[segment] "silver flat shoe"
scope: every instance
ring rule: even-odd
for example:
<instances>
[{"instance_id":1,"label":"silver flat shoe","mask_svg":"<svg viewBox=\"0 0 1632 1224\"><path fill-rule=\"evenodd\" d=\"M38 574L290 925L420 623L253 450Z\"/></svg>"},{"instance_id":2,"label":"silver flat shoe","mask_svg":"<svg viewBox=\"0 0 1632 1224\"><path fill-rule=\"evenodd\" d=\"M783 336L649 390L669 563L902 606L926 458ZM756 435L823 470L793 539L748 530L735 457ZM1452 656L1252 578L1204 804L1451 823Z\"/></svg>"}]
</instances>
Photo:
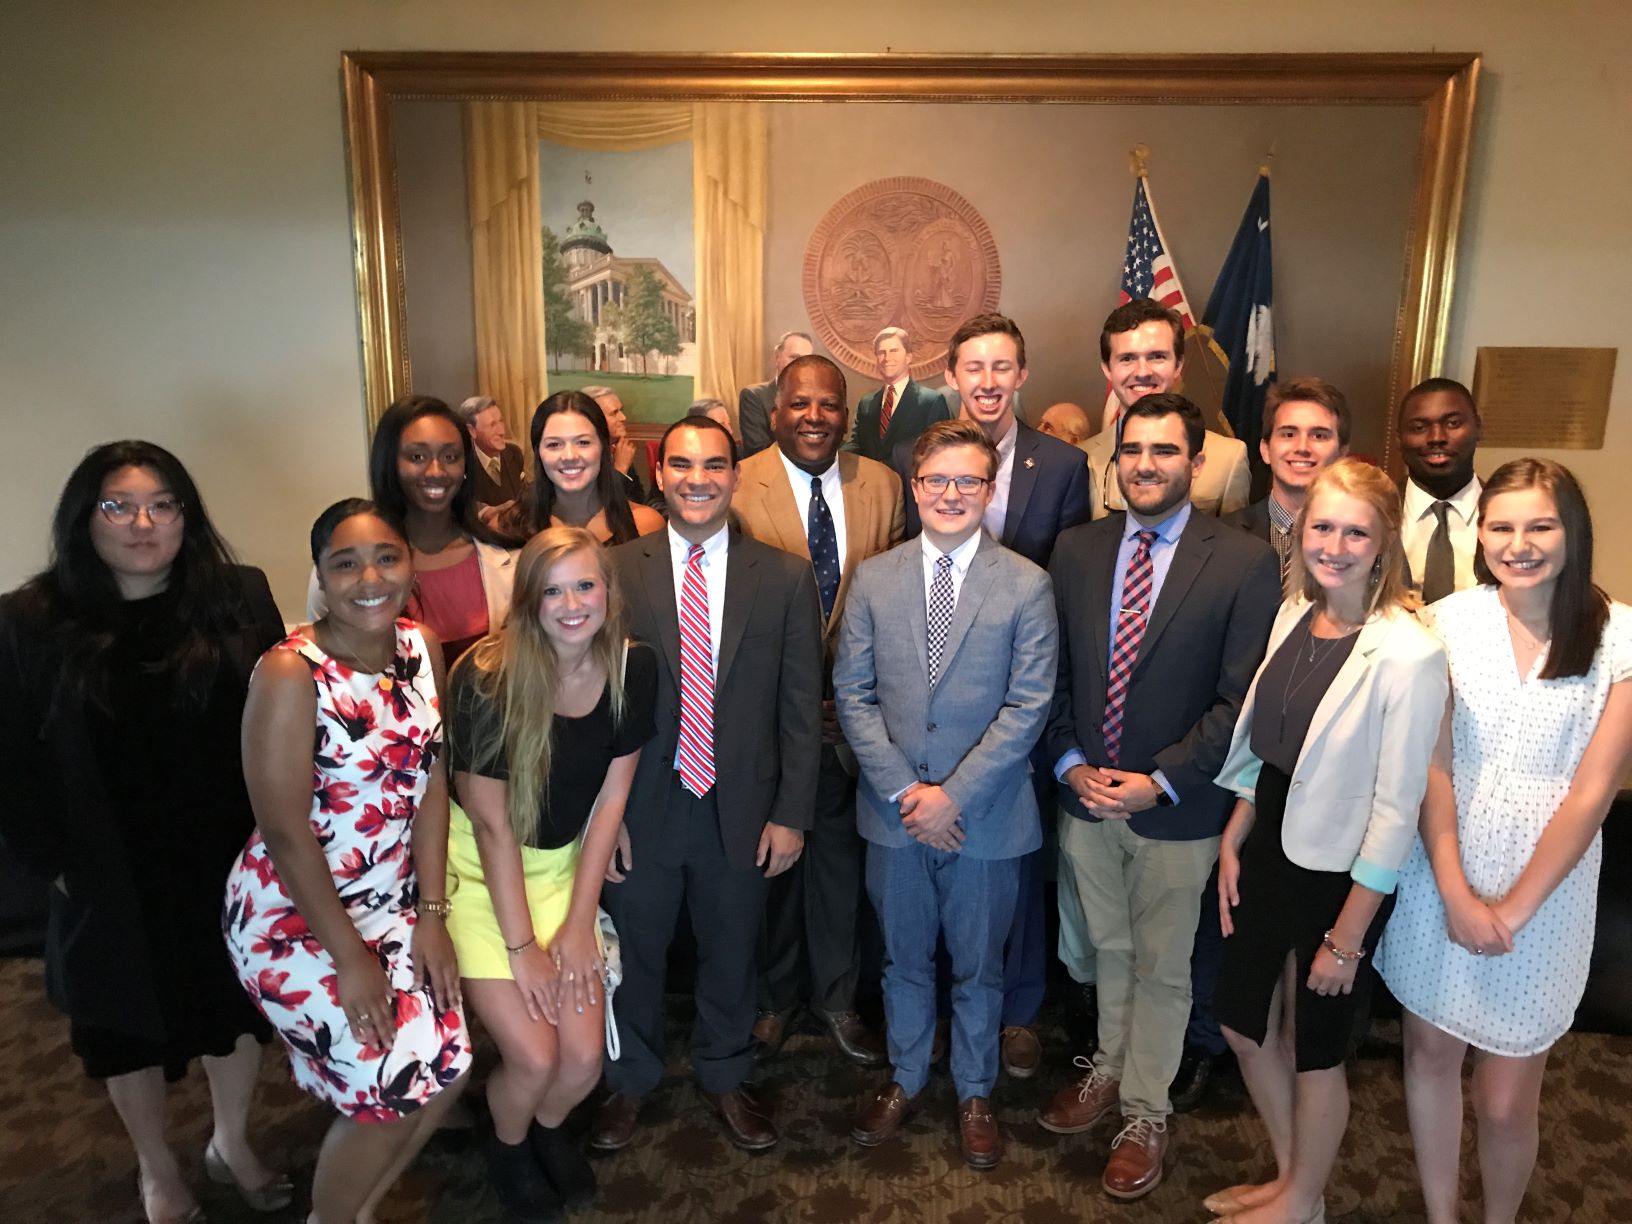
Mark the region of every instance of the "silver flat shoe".
<instances>
[{"instance_id":1,"label":"silver flat shoe","mask_svg":"<svg viewBox=\"0 0 1632 1224\"><path fill-rule=\"evenodd\" d=\"M251 1188L240 1181L225 1160L215 1148L212 1141L206 1148L204 1154L204 1167L209 1180L217 1184L233 1186L241 1199L250 1210L259 1213L268 1213L285 1209L293 1200L294 1187L288 1175L276 1174L263 1186Z\"/></svg>"}]
</instances>

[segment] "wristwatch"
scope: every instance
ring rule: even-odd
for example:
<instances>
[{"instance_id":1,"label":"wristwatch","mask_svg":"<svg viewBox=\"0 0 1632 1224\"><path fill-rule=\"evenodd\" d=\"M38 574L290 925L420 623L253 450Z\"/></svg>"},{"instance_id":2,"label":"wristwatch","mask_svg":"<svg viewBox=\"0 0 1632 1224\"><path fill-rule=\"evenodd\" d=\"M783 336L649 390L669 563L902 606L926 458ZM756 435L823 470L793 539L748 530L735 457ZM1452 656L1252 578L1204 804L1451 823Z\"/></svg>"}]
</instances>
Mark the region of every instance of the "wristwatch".
<instances>
[{"instance_id":1,"label":"wristwatch","mask_svg":"<svg viewBox=\"0 0 1632 1224\"><path fill-rule=\"evenodd\" d=\"M1155 798L1156 807L1169 807L1174 805L1174 799L1153 775L1148 775L1156 793Z\"/></svg>"}]
</instances>

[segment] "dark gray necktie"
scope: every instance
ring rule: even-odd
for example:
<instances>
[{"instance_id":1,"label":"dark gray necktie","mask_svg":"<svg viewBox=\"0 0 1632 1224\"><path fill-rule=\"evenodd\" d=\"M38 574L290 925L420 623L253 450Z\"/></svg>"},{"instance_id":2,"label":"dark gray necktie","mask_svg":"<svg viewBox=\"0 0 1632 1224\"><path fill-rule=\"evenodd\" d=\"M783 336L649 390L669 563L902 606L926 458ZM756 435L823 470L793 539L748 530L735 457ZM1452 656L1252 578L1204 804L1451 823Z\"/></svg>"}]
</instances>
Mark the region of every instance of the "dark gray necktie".
<instances>
[{"instance_id":1,"label":"dark gray necktie","mask_svg":"<svg viewBox=\"0 0 1632 1224\"><path fill-rule=\"evenodd\" d=\"M1455 562L1447 517L1451 503L1440 499L1431 508L1438 521L1427 547L1422 586L1423 603L1432 603L1451 594L1455 588Z\"/></svg>"},{"instance_id":2,"label":"dark gray necktie","mask_svg":"<svg viewBox=\"0 0 1632 1224\"><path fill-rule=\"evenodd\" d=\"M840 566L834 521L823 495L821 477L812 477L807 526L807 541L820 596L825 620L831 618L840 578Z\"/></svg>"}]
</instances>

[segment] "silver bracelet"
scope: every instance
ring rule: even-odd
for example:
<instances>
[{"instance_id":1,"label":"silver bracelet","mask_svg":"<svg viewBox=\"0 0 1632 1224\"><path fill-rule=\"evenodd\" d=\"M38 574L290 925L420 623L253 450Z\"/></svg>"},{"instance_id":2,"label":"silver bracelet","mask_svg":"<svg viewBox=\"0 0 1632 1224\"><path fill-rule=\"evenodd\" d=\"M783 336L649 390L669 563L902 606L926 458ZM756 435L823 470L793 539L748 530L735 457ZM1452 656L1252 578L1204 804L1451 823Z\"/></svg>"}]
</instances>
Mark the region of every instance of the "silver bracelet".
<instances>
[{"instance_id":1,"label":"silver bracelet","mask_svg":"<svg viewBox=\"0 0 1632 1224\"><path fill-rule=\"evenodd\" d=\"M1342 949L1335 944L1332 937L1333 932L1329 929L1323 936L1322 945L1341 965L1345 965L1362 960L1366 954L1365 949L1349 950Z\"/></svg>"}]
</instances>

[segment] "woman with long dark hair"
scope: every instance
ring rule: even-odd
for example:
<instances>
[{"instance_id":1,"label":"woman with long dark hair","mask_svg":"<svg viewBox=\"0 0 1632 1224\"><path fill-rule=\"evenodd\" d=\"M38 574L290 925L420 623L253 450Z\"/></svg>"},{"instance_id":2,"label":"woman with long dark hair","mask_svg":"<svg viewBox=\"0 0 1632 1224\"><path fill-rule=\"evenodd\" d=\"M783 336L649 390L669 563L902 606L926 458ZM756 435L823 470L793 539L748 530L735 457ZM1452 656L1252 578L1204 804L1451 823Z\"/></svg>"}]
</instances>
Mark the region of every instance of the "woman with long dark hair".
<instances>
[{"instance_id":1,"label":"woman with long dark hair","mask_svg":"<svg viewBox=\"0 0 1632 1224\"><path fill-rule=\"evenodd\" d=\"M596 401L580 391L562 391L547 397L534 413L529 431L535 465L531 499L515 530L526 537L553 526L583 526L601 543L616 545L664 527L662 514L638 502L630 502L626 490L628 483L618 473L613 462L613 443L606 418Z\"/></svg>"},{"instance_id":2,"label":"woman with long dark hair","mask_svg":"<svg viewBox=\"0 0 1632 1224\"><path fill-rule=\"evenodd\" d=\"M0 835L23 862L53 882L46 960L49 997L70 1017L71 1044L89 1076L102 1081L136 1149L143 1211L152 1222L195 1219L200 1211L165 1134L166 1082L181 1079L193 1058L201 1059L210 1087L216 1125L204 1158L211 1178L237 1182L247 1203L258 1210L279 1210L291 1200L290 1182L266 1168L247 1141L246 1125L267 1027L240 991L218 935L222 883L253 822L240 762L238 732L250 670L259 654L282 636L282 623L262 571L234 564L189 473L173 454L148 442L122 440L89 451L70 476L55 509L49 566L21 588L0 599L0 766L9 792L0 812Z\"/></svg>"},{"instance_id":3,"label":"woman with long dark hair","mask_svg":"<svg viewBox=\"0 0 1632 1224\"><path fill-rule=\"evenodd\" d=\"M433 632L400 616L414 582L410 549L400 526L372 502L349 498L326 509L311 529L311 550L329 612L310 625L302 625L263 656L254 673L243 717L244 765L256 826L228 879L222 929L240 981L285 1042L297 1084L339 1110L321 1149L313 1182L313 1218L321 1224L372 1220L379 1200L443 1118L463 1086L472 1054L460 1004L457 964L445 924L448 804L439 701L443 678L441 648Z\"/></svg>"},{"instance_id":4,"label":"woman with long dark hair","mask_svg":"<svg viewBox=\"0 0 1632 1224\"><path fill-rule=\"evenodd\" d=\"M613 854L641 746L652 737L657 662L649 647L630 644L606 551L584 529L554 527L532 538L518 563L512 613L503 631L482 641L454 670L448 707L450 762L459 803L451 824L449 894L457 904L449 920L468 1000L499 1047L501 1062L486 1084L493 1129L488 1149L496 1190L517 1219L532 1219L591 1201L596 1183L586 1158L558 1128L599 1079L605 1019L597 920L601 884Z\"/></svg>"},{"instance_id":5,"label":"woman with long dark hair","mask_svg":"<svg viewBox=\"0 0 1632 1224\"><path fill-rule=\"evenodd\" d=\"M371 498L391 520L402 523L412 552L414 582L404 615L431 628L440 639L449 664L483 636L501 626L508 611L516 542L480 520L471 475L478 461L471 438L459 417L440 399L415 394L392 402L377 424L369 452ZM309 589L308 614L314 620L325 612L315 572Z\"/></svg>"},{"instance_id":6,"label":"woman with long dark hair","mask_svg":"<svg viewBox=\"0 0 1632 1224\"><path fill-rule=\"evenodd\" d=\"M1424 613L1448 652L1452 692L1432 763L1417 844L1401 875L1399 906L1383 939L1378 968L1404 1008L1407 1105L1429 1224L1455 1222L1463 1119L1462 1070L1470 1045L1475 1051L1471 1080L1486 1223L1515 1221L1537 1156L1540 1088L1549 1048L1567 1031L1584 992L1592 949L1603 822L1632 758L1632 608L1612 601L1593 582L1593 526L1580 486L1569 470L1549 460L1524 458L1501 465L1480 491L1475 571L1481 585L1439 600Z\"/></svg>"}]
</instances>

